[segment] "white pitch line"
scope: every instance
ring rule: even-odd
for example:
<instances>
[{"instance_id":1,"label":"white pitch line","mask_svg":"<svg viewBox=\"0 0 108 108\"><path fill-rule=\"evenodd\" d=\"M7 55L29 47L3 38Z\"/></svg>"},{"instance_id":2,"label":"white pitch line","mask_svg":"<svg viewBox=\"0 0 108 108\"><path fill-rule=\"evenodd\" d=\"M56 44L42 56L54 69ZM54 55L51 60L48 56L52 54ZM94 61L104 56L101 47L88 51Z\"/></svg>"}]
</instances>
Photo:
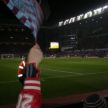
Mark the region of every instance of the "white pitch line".
<instances>
[{"instance_id":1,"label":"white pitch line","mask_svg":"<svg viewBox=\"0 0 108 108\"><path fill-rule=\"evenodd\" d=\"M80 75L93 74L103 73L105 72L99 72L89 73L85 73L73 72L60 70L52 69L45 69L43 70L48 70L57 72L68 73L73 74ZM51 74L52 74L52 73L51 72Z\"/></svg>"},{"instance_id":2,"label":"white pitch line","mask_svg":"<svg viewBox=\"0 0 108 108\"><path fill-rule=\"evenodd\" d=\"M74 77L78 75L61 75L63 76L58 76L50 77L44 78L46 79L50 79L59 78L63 78L72 77L73 76Z\"/></svg>"},{"instance_id":3,"label":"white pitch line","mask_svg":"<svg viewBox=\"0 0 108 108\"><path fill-rule=\"evenodd\" d=\"M82 73L80 73L76 72L78 73L66 71L61 70L49 69L43 69L45 70L56 71L57 72L68 73L73 74L82 75Z\"/></svg>"},{"instance_id":4,"label":"white pitch line","mask_svg":"<svg viewBox=\"0 0 108 108\"><path fill-rule=\"evenodd\" d=\"M64 75L60 76L48 77L44 79L48 79L61 78L74 77L81 76L92 75L99 74L103 74L103 72L100 72L96 73L88 73L84 74L86 73L79 75Z\"/></svg>"}]
</instances>

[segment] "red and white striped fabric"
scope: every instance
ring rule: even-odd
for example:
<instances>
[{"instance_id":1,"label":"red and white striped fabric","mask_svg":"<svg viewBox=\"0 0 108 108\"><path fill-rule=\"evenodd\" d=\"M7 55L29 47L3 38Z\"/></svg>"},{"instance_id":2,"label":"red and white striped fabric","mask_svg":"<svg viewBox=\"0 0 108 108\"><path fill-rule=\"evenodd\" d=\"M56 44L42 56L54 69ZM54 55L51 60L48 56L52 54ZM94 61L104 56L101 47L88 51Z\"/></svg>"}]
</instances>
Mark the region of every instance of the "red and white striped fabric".
<instances>
[{"instance_id":1,"label":"red and white striped fabric","mask_svg":"<svg viewBox=\"0 0 108 108\"><path fill-rule=\"evenodd\" d=\"M18 100L18 104L17 102L16 108L41 108L41 94L40 83L39 79L33 78L27 78L24 82L24 86L22 90L19 95Z\"/></svg>"},{"instance_id":2,"label":"red and white striped fabric","mask_svg":"<svg viewBox=\"0 0 108 108\"><path fill-rule=\"evenodd\" d=\"M39 78L26 78L25 82L24 80L24 85L23 89L26 90L35 90L35 92L40 94L41 92L40 82Z\"/></svg>"},{"instance_id":3,"label":"red and white striped fabric","mask_svg":"<svg viewBox=\"0 0 108 108\"><path fill-rule=\"evenodd\" d=\"M44 16L42 11L37 1L35 0L3 0L4 2L7 6L14 14L23 24L31 30L36 40L37 33L41 23L42 23L43 19L43 15Z\"/></svg>"}]
</instances>

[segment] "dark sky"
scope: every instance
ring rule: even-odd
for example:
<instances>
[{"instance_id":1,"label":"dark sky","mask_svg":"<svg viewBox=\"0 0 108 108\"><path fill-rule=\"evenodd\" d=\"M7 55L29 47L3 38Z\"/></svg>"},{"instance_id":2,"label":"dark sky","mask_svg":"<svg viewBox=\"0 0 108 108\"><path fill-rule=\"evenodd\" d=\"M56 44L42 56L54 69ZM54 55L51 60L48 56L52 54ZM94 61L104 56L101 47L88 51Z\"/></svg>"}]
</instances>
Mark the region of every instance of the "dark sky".
<instances>
[{"instance_id":1,"label":"dark sky","mask_svg":"<svg viewBox=\"0 0 108 108\"><path fill-rule=\"evenodd\" d=\"M49 18L47 22L48 23L50 24L55 23L58 21L65 19L69 17L70 17L80 14L84 12L86 12L91 9L95 9L95 7L98 7L102 5L103 4L107 3L107 0L48 0L49 5L50 7L51 13ZM13 21L14 23L14 19L16 22L16 18L13 15L4 4L0 1L0 22L2 22L2 20L9 21Z\"/></svg>"},{"instance_id":2,"label":"dark sky","mask_svg":"<svg viewBox=\"0 0 108 108\"><path fill-rule=\"evenodd\" d=\"M49 3L51 7L52 12L51 16L51 20L55 21L57 20L61 20L66 18L71 17L75 15L81 14L81 13L89 11L91 9L95 9L97 6L97 8L103 4L107 3L108 1L106 0L49 0Z\"/></svg>"}]
</instances>

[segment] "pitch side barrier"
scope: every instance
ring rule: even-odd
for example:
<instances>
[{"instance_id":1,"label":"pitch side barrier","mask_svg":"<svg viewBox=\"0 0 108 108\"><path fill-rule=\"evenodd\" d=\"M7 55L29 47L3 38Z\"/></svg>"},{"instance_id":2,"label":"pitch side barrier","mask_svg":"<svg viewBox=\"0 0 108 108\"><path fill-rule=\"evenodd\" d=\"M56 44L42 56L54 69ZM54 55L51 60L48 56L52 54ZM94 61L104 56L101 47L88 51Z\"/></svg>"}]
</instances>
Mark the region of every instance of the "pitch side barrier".
<instances>
[{"instance_id":1,"label":"pitch side barrier","mask_svg":"<svg viewBox=\"0 0 108 108\"><path fill-rule=\"evenodd\" d=\"M84 106L84 102L81 102L77 103L73 103L62 105L47 106L43 105L42 108L86 108ZM107 106L108 104L108 97L104 97L106 101ZM106 107L102 107L103 108L108 108ZM98 108L97 106L96 108ZM91 108L92 108L92 107L91 106ZM94 108L94 107L93 106L93 108ZM101 107L100 107L100 108L101 108Z\"/></svg>"}]
</instances>

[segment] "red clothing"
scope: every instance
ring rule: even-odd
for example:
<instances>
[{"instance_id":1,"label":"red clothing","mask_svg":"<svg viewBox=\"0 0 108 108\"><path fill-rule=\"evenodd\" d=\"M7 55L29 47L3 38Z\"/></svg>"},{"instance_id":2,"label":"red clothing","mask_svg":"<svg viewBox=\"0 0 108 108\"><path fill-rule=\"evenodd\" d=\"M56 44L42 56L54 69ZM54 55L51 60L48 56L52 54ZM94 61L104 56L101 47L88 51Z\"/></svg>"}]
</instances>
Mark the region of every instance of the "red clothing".
<instances>
[{"instance_id":1,"label":"red clothing","mask_svg":"<svg viewBox=\"0 0 108 108\"><path fill-rule=\"evenodd\" d=\"M18 77L22 77L25 72L25 68L24 70L26 63L23 59L23 61L21 61L20 65L19 63L18 72L17 70Z\"/></svg>"},{"instance_id":2,"label":"red clothing","mask_svg":"<svg viewBox=\"0 0 108 108\"><path fill-rule=\"evenodd\" d=\"M41 94L40 83L39 79L33 78L27 78L24 82L24 86L22 90L19 95L18 102L16 108L41 108Z\"/></svg>"},{"instance_id":3,"label":"red clothing","mask_svg":"<svg viewBox=\"0 0 108 108\"><path fill-rule=\"evenodd\" d=\"M34 63L32 64L27 64L26 67L27 68L26 73L27 74L28 74L28 76L26 75L26 77L24 81L24 85L20 93L18 98L18 102L16 108L41 108L41 91L40 76L40 70L36 68ZM33 76L29 75L32 74L33 74Z\"/></svg>"}]
</instances>

